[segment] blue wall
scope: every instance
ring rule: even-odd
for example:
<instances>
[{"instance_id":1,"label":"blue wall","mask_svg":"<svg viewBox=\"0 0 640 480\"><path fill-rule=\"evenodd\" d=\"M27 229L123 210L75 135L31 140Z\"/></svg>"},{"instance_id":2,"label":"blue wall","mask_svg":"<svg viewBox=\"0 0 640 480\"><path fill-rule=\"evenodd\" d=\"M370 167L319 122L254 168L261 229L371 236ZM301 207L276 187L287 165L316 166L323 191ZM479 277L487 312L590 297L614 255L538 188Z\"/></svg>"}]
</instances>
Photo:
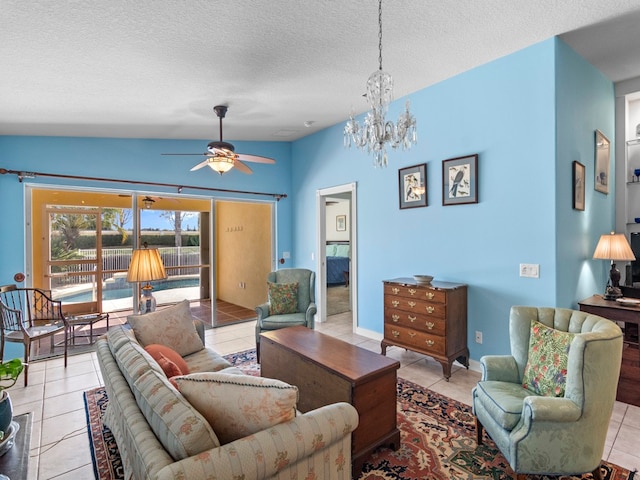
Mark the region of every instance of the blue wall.
<instances>
[{"instance_id":1,"label":"blue wall","mask_svg":"<svg viewBox=\"0 0 640 480\"><path fill-rule=\"evenodd\" d=\"M557 205L557 298L558 304L567 305L596 293L602 293L608 276L609 262L591 259L600 235L615 229L615 193L613 181L608 195L594 190L595 154L595 129L601 130L611 142L611 163L610 178L615 179L614 104L612 100L615 96L613 83L560 40L556 40L556 111L557 133L556 189ZM575 159L586 167L585 211L572 210L572 190L566 187L572 184L572 164Z\"/></svg>"},{"instance_id":2,"label":"blue wall","mask_svg":"<svg viewBox=\"0 0 640 480\"><path fill-rule=\"evenodd\" d=\"M369 156L357 150L343 148L342 123L292 143L234 142L239 152L263 154L278 159L277 166L252 165L256 174L249 176L233 171L221 177L209 171L188 172L196 157L162 157L160 152L201 151L206 141L137 140L37 137L0 137L0 168L183 184L289 194L277 204L277 252L291 251L293 266L316 269L310 254L316 251L316 190L356 181L358 210L359 328L379 333L383 330L382 280L412 274L433 274L437 280L468 283L468 341L472 358L509 351L508 316L510 307L517 304L574 307L579 299L600 291L606 280L606 264L589 259L598 237L614 225L614 189L606 196L587 187L587 210L581 213L571 209L571 160L579 160L587 166L587 178L593 170L593 130L598 127L613 141L613 84L555 37L410 95L411 107L418 121L418 145L410 152L390 152L390 167L374 170ZM12 175L0 175L1 243L13 247L0 249L0 284L12 283L13 273L24 270L24 186ZM442 160L475 153L479 154L479 204L442 207ZM398 209L398 168L427 163L428 208ZM540 263L540 279L519 278L519 263ZM396 119L406 99L398 99L390 108L389 117ZM59 185L79 182L40 178L28 181ZM483 331L484 344L474 343L474 331ZM118 185L94 184L98 187L123 188Z\"/></svg>"},{"instance_id":3,"label":"blue wall","mask_svg":"<svg viewBox=\"0 0 640 480\"><path fill-rule=\"evenodd\" d=\"M418 121L418 145L410 152L392 152L388 169L373 169L370 158L358 150L342 148L342 123L293 143L293 171L295 251L307 253L314 250L317 233L314 212L316 189L357 181L358 229L359 327L380 333L383 329L382 279L431 273L437 280L468 283L468 342L472 359L491 353L509 352L508 317L511 305L552 305L574 307L579 299L600 290L601 279L584 279L579 274L601 224L614 221L611 209L589 207L579 214L571 210L571 173L556 165L556 150L575 148L576 141L584 152L593 152L593 124L576 123L573 119L558 115L562 131L556 123L557 96L556 80L569 84L572 75L585 77L582 88L572 94L585 103L595 100L605 128L613 123L613 85L556 39L550 39L410 95L411 108ZM475 153L479 154L479 204L442 207L442 160ZM428 208L398 210L398 169L420 163L427 163ZM540 279L519 278L519 263L539 263ZM592 233L585 241L584 230L576 226L576 218L587 219ZM404 97L393 104L388 117L396 119L404 104ZM565 252L584 242L584 252L566 257ZM301 267L315 268L310 255L302 255ZM483 345L474 342L474 331L483 331ZM556 74L557 62L563 65L561 74ZM568 64L562 64L569 57L576 65ZM605 202L610 208L613 192ZM563 111L571 108L558 101ZM572 285L560 288L558 281ZM563 161L565 169L572 161ZM565 221L570 214L574 222Z\"/></svg>"}]
</instances>

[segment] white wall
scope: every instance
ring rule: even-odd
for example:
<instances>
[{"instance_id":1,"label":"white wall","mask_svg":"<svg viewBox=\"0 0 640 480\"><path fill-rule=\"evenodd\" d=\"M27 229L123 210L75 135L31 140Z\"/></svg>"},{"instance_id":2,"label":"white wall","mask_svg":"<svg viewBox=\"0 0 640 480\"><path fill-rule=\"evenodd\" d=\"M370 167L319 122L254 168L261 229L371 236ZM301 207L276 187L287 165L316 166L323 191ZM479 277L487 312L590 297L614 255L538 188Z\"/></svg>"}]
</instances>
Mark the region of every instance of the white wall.
<instances>
[{"instance_id":1,"label":"white wall","mask_svg":"<svg viewBox=\"0 0 640 480\"><path fill-rule=\"evenodd\" d=\"M350 217L349 212L350 208L350 204L349 200L330 198L326 207L326 237L327 241L349 241L350 235ZM345 215L346 219L346 231L337 231L336 226L336 217L340 215Z\"/></svg>"}]
</instances>

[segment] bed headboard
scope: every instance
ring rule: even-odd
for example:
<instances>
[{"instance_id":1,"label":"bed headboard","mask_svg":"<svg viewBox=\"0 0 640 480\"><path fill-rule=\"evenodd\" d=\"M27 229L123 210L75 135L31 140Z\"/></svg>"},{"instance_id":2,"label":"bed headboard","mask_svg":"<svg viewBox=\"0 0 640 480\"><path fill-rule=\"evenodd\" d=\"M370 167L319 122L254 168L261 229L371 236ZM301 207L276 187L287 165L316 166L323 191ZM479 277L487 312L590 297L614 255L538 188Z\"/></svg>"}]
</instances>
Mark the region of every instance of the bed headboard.
<instances>
[{"instance_id":1,"label":"bed headboard","mask_svg":"<svg viewBox=\"0 0 640 480\"><path fill-rule=\"evenodd\" d=\"M326 256L350 257L350 241L329 241L329 239L326 243Z\"/></svg>"}]
</instances>

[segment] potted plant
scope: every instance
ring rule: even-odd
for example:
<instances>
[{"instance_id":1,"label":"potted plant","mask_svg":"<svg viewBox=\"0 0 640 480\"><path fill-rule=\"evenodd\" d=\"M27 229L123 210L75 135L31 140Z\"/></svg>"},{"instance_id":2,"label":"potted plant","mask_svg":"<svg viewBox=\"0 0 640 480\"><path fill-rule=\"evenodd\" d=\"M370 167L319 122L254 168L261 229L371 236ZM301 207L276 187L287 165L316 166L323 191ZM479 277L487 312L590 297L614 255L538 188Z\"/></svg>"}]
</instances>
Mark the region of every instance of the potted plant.
<instances>
[{"instance_id":1,"label":"potted plant","mask_svg":"<svg viewBox=\"0 0 640 480\"><path fill-rule=\"evenodd\" d=\"M23 371L24 365L20 359L16 358L6 362L0 363L0 441L2 441L12 421L13 414L13 410L10 397L6 390L15 384L20 374Z\"/></svg>"}]
</instances>

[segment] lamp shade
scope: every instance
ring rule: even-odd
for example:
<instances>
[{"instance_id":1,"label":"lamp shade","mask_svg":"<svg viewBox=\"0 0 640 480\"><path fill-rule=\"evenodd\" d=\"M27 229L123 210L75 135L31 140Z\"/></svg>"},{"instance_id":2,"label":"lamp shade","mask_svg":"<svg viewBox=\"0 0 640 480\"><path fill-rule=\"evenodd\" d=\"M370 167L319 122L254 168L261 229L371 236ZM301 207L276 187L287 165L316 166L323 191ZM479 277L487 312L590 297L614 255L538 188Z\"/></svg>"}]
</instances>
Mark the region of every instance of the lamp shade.
<instances>
[{"instance_id":1,"label":"lamp shade","mask_svg":"<svg viewBox=\"0 0 640 480\"><path fill-rule=\"evenodd\" d=\"M144 248L134 250L129 267L127 275L127 282L140 282L158 280L168 278L158 250Z\"/></svg>"},{"instance_id":2,"label":"lamp shade","mask_svg":"<svg viewBox=\"0 0 640 480\"><path fill-rule=\"evenodd\" d=\"M624 234L617 234L612 232L609 234L605 234L601 236L594 253L593 258L598 259L628 261L635 260L635 256Z\"/></svg>"}]
</instances>

